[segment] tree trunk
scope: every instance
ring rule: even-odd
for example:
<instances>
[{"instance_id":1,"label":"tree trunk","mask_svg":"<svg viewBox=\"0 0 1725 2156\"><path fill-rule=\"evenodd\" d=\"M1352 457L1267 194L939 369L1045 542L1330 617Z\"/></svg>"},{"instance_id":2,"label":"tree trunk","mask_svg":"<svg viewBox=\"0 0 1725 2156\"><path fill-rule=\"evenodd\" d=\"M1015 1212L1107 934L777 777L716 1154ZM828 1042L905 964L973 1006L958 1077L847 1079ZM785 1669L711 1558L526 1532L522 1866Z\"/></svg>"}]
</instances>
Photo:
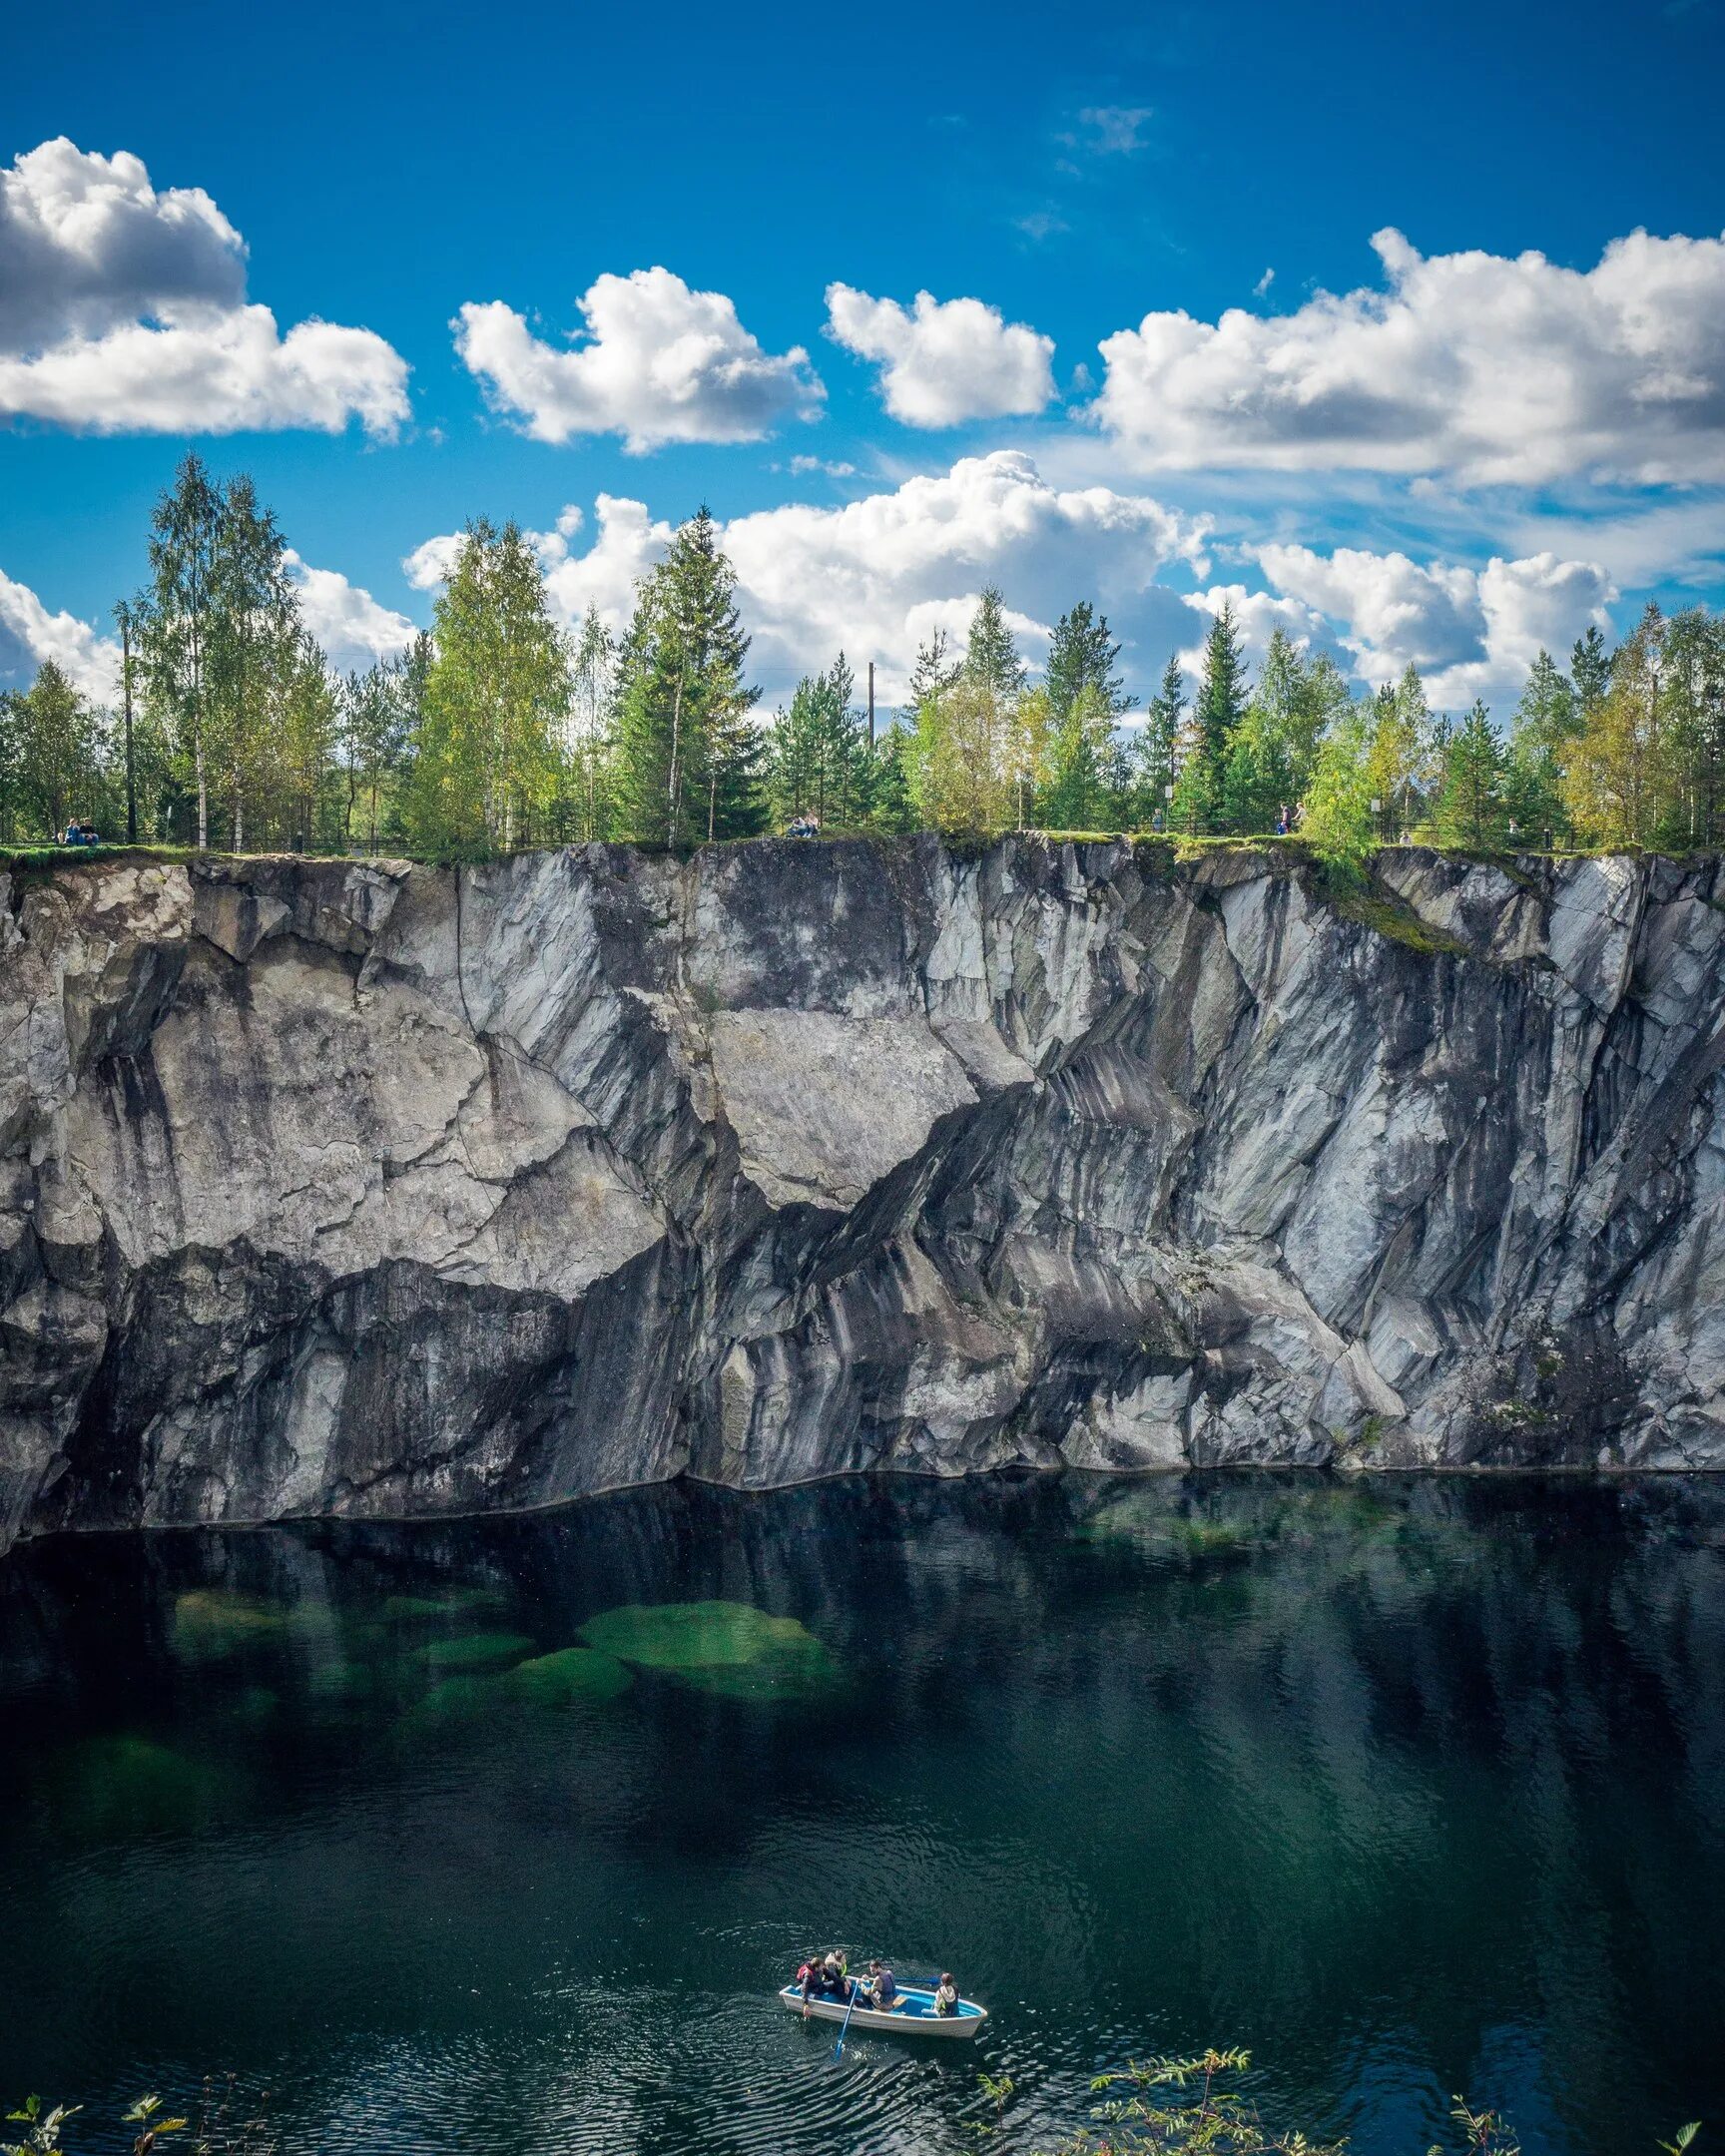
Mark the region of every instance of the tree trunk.
<instances>
[{"instance_id":1,"label":"tree trunk","mask_svg":"<svg viewBox=\"0 0 1725 2156\"><path fill-rule=\"evenodd\" d=\"M678 759L679 755L681 703L683 698L684 676L680 669L674 698L673 721L668 779L668 816L666 840L668 846L675 843L679 783Z\"/></svg>"}]
</instances>

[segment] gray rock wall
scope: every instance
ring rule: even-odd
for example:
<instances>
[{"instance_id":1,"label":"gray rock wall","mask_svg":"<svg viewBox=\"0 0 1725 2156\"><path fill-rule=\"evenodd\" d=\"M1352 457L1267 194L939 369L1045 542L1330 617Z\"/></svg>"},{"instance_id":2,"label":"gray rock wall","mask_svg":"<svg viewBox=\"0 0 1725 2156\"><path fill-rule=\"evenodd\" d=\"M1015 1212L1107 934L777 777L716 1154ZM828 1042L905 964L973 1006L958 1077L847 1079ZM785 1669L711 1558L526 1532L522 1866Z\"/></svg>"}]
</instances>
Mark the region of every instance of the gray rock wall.
<instances>
[{"instance_id":1,"label":"gray rock wall","mask_svg":"<svg viewBox=\"0 0 1725 2156\"><path fill-rule=\"evenodd\" d=\"M964 856L935 842L758 843L678 861L596 846L461 871L330 861L94 862L11 885L0 928L0 1537L66 1526L518 1507L680 1472L754 1486L869 1467L951 1473L1015 1461L1125 1467L1217 1462L1725 1464L1725 897L1718 865L1617 859L1486 867L1405 850L1383 856L1373 899L1334 906L1286 859L1022 839Z\"/></svg>"}]
</instances>

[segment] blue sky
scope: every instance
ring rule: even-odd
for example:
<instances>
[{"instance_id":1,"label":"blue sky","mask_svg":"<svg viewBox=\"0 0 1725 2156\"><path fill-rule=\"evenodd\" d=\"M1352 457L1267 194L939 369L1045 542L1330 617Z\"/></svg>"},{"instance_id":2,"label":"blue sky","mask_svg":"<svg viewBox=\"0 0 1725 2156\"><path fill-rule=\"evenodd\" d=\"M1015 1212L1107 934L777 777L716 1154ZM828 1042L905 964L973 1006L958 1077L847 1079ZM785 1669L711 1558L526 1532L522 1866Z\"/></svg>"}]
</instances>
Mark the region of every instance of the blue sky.
<instances>
[{"instance_id":1,"label":"blue sky","mask_svg":"<svg viewBox=\"0 0 1725 2156\"><path fill-rule=\"evenodd\" d=\"M554 604L618 611L663 530L705 498L732 529L768 692L842 642L892 682L929 626L956 625L981 582L1000 582L1032 652L1058 608L1094 590L1129 641L1128 675L1144 689L1232 590L1259 641L1278 620L1372 681L1417 658L1446 701L1509 700L1531 650L1602 616L1622 626L1645 596L1719 601L1725 529L1725 157L1717 118L1721 0L1650 7L1102 7L1062 22L1048 8L824 10L345 8L31 11L10 28L0 105L0 679L62 655L100 686L108 608L142 577L148 510L186 440L258 477L306 576L306 610L344 664L428 617L441 540L478 512L542 531ZM317 320L357 335L296 346L294 326ZM585 319L590 366L566 365Z\"/></svg>"}]
</instances>

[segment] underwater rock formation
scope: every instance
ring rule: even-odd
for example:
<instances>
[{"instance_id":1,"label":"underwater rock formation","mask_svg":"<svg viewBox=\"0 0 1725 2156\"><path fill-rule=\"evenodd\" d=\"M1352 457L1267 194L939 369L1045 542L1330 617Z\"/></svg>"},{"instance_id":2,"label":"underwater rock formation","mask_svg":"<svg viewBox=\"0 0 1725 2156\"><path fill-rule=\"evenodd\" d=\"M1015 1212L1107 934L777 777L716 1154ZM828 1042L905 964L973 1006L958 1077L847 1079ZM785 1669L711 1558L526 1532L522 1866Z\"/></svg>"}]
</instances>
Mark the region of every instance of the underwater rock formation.
<instances>
[{"instance_id":1,"label":"underwater rock formation","mask_svg":"<svg viewBox=\"0 0 1725 2156\"><path fill-rule=\"evenodd\" d=\"M11 876L0 928L0 1539L61 1527L515 1508L679 1473L748 1486L875 1467L950 1473L1005 1464L1725 1464L1725 1301L1714 1240L1725 1176L1725 883L1718 863L1615 858L1483 864L1407 849L1380 855L1369 896L1330 898L1293 854L1012 838L970 853L924 839L751 843L679 859L597 844L456 870L382 861L118 857Z\"/></svg>"}]
</instances>

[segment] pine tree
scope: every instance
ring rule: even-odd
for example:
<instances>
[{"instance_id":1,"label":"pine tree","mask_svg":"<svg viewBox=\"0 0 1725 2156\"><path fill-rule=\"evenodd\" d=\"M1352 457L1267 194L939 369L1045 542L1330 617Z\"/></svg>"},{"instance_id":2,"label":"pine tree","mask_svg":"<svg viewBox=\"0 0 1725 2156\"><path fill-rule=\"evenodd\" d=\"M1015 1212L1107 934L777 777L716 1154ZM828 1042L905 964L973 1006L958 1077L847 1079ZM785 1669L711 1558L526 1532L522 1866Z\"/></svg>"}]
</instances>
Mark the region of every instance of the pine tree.
<instances>
[{"instance_id":1,"label":"pine tree","mask_svg":"<svg viewBox=\"0 0 1725 2156\"><path fill-rule=\"evenodd\" d=\"M746 835L761 823L761 737L749 716L760 693L742 681L749 645L735 601L736 573L719 545L717 526L705 506L675 534L667 557L643 578L620 658L618 776L623 814L630 835L642 841L684 846L708 838Z\"/></svg>"},{"instance_id":2,"label":"pine tree","mask_svg":"<svg viewBox=\"0 0 1725 2156\"><path fill-rule=\"evenodd\" d=\"M1003 706L1018 696L1025 686L1025 668L1006 620L1003 597L997 587L987 585L981 593L969 629L963 665L963 678L988 689Z\"/></svg>"},{"instance_id":3,"label":"pine tree","mask_svg":"<svg viewBox=\"0 0 1725 2156\"><path fill-rule=\"evenodd\" d=\"M949 656L949 640L945 629L936 626L918 650L907 685L904 709L912 715L926 697L951 687L962 677L963 665Z\"/></svg>"},{"instance_id":4,"label":"pine tree","mask_svg":"<svg viewBox=\"0 0 1725 2156\"><path fill-rule=\"evenodd\" d=\"M1115 743L1115 715L1103 687L1086 680L1062 713L1050 692L1041 692L1046 721L1048 779L1041 816L1047 827L1060 830L1094 830L1115 819L1121 787L1121 759ZM1034 732L1033 720L1025 732Z\"/></svg>"},{"instance_id":5,"label":"pine tree","mask_svg":"<svg viewBox=\"0 0 1725 2156\"><path fill-rule=\"evenodd\" d=\"M342 842L352 846L355 822L362 816L367 852L376 853L382 805L387 791L398 778L406 751L411 721L404 687L411 655L393 661L377 662L363 672L349 673L340 693L341 759L344 772Z\"/></svg>"}]
</instances>

